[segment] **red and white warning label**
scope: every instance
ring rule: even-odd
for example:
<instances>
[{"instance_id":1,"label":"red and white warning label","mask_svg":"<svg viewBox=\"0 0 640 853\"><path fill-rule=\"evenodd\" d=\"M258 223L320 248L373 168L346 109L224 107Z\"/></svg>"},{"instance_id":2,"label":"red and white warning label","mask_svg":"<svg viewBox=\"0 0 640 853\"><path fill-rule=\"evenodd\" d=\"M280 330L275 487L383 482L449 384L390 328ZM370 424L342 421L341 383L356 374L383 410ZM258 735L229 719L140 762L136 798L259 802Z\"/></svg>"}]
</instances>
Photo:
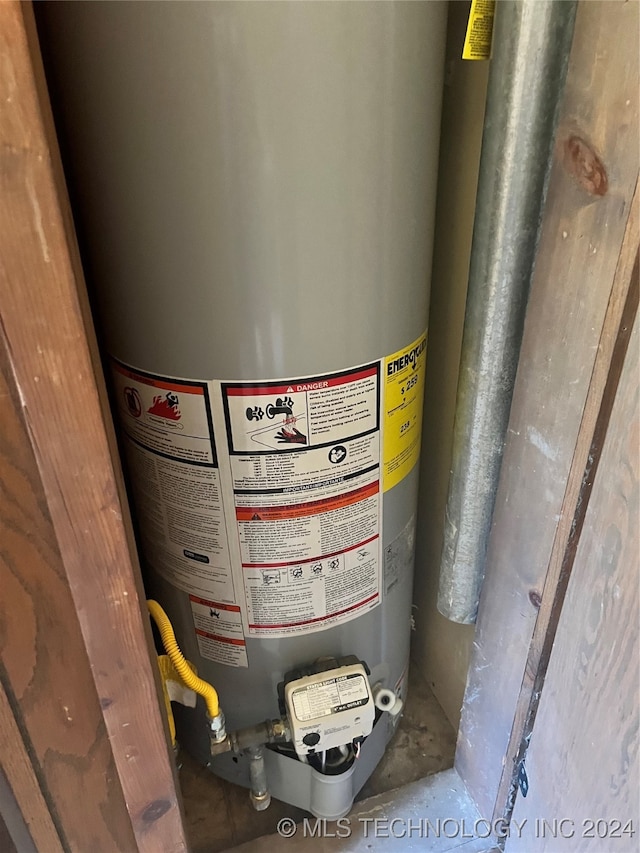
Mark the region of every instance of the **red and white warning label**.
<instances>
[{"instance_id":1,"label":"red and white warning label","mask_svg":"<svg viewBox=\"0 0 640 853\"><path fill-rule=\"evenodd\" d=\"M278 383L221 383L236 518L249 634L274 636L308 633L350 620L380 603L380 367L378 363L339 373Z\"/></svg>"},{"instance_id":2,"label":"red and white warning label","mask_svg":"<svg viewBox=\"0 0 640 853\"><path fill-rule=\"evenodd\" d=\"M366 367L317 378L256 385L249 383L222 383L229 433L230 452L256 452L292 450L307 447L330 444L379 429L379 364L373 364Z\"/></svg>"},{"instance_id":3,"label":"red and white warning label","mask_svg":"<svg viewBox=\"0 0 640 853\"><path fill-rule=\"evenodd\" d=\"M240 607L219 602L216 602L189 595L196 636L200 653L203 658L227 665L247 667L248 663Z\"/></svg>"},{"instance_id":4,"label":"red and white warning label","mask_svg":"<svg viewBox=\"0 0 640 853\"><path fill-rule=\"evenodd\" d=\"M114 361L114 380L117 402L123 428L130 439L149 450L183 462L215 466L215 450L213 440L213 429L207 384L165 378L134 370Z\"/></svg>"},{"instance_id":5,"label":"red and white warning label","mask_svg":"<svg viewBox=\"0 0 640 853\"><path fill-rule=\"evenodd\" d=\"M114 381L122 428L125 434L125 448L132 484L140 534L145 557L154 570L179 589L211 597L224 602L234 602L231 563L218 464L214 440L209 391L207 383L196 383L153 376L114 363Z\"/></svg>"}]
</instances>

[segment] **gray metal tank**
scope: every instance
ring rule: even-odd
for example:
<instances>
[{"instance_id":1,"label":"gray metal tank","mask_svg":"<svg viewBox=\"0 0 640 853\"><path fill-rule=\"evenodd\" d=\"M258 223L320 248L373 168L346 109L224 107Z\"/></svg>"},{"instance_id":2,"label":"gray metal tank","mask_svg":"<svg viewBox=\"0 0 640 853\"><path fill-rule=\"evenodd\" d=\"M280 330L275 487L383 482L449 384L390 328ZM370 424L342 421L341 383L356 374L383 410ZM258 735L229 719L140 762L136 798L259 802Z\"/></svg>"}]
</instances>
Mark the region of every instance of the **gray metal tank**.
<instances>
[{"instance_id":1,"label":"gray metal tank","mask_svg":"<svg viewBox=\"0 0 640 853\"><path fill-rule=\"evenodd\" d=\"M148 589L165 606L185 655L218 690L229 729L252 725L279 714L277 687L286 672L324 657L356 656L370 667L370 682L403 695L408 665L417 479L446 19L446 2L55 3L39 4L39 25L48 52L90 280L113 369L115 404L120 416ZM381 715L348 773L325 779L307 763L268 751L267 768L273 794L324 817L341 817L381 756L398 718ZM203 707L178 715L178 740L204 763L211 761ZM213 772L247 785L247 765L226 755L214 759Z\"/></svg>"}]
</instances>

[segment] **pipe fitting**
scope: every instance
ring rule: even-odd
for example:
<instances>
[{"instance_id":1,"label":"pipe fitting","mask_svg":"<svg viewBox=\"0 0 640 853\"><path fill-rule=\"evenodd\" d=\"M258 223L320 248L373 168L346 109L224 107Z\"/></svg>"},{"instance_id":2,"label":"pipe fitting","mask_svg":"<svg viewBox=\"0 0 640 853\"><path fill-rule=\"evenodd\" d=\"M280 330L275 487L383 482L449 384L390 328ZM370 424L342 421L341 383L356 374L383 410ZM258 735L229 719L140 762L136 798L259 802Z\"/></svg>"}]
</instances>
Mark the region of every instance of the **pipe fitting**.
<instances>
[{"instance_id":1,"label":"pipe fitting","mask_svg":"<svg viewBox=\"0 0 640 853\"><path fill-rule=\"evenodd\" d=\"M387 712L393 716L399 714L403 707L403 703L393 690L384 687L378 683L373 689L374 704L380 711Z\"/></svg>"},{"instance_id":2,"label":"pipe fitting","mask_svg":"<svg viewBox=\"0 0 640 853\"><path fill-rule=\"evenodd\" d=\"M218 714L214 717L208 717L208 721L211 741L217 744L223 743L227 738L225 719L224 713L220 710Z\"/></svg>"},{"instance_id":3,"label":"pipe fitting","mask_svg":"<svg viewBox=\"0 0 640 853\"><path fill-rule=\"evenodd\" d=\"M250 791L250 800L255 811L261 811L265 810L270 806L271 798L271 794L267 791L262 794L257 794L253 791Z\"/></svg>"},{"instance_id":4,"label":"pipe fitting","mask_svg":"<svg viewBox=\"0 0 640 853\"><path fill-rule=\"evenodd\" d=\"M264 756L264 747L262 746L252 747L246 750L248 756L250 760L249 768L251 785L250 794L250 799L254 809L258 811L266 810L269 806L271 801L271 796L268 789Z\"/></svg>"},{"instance_id":5,"label":"pipe fitting","mask_svg":"<svg viewBox=\"0 0 640 853\"><path fill-rule=\"evenodd\" d=\"M250 727L232 732L220 738L215 738L211 728L211 754L215 755L230 751L240 753L254 747L260 746L264 744L280 744L288 742L291 738L287 719L271 719Z\"/></svg>"}]
</instances>

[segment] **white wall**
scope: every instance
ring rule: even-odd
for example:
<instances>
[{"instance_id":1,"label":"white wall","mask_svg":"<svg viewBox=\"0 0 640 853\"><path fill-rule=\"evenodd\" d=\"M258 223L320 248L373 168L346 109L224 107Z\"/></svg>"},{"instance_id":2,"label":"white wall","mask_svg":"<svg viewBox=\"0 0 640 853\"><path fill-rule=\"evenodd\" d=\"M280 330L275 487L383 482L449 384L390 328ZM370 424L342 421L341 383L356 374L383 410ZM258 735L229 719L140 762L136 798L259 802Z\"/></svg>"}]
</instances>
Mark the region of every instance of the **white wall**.
<instances>
[{"instance_id":1,"label":"white wall","mask_svg":"<svg viewBox=\"0 0 640 853\"><path fill-rule=\"evenodd\" d=\"M416 561L414 658L454 727L458 726L475 627L455 624L441 616L436 608L439 569L450 464L458 369L463 325L488 68L489 62L463 61L461 57L469 5L465 2L450 2L435 238L429 328Z\"/></svg>"}]
</instances>

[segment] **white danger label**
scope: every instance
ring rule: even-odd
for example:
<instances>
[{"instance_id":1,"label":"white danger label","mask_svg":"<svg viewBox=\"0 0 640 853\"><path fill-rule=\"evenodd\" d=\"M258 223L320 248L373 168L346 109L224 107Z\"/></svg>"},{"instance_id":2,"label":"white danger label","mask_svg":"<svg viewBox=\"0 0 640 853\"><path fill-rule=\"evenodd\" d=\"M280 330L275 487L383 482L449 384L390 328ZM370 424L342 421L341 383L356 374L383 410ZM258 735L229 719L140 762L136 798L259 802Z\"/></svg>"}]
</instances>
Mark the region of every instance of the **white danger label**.
<instances>
[{"instance_id":1,"label":"white danger label","mask_svg":"<svg viewBox=\"0 0 640 853\"><path fill-rule=\"evenodd\" d=\"M348 621L380 604L380 540L381 498L380 451L380 362L324 376L264 383L221 383L236 523L242 573L237 585L244 588L249 634L277 637L316 631Z\"/></svg>"},{"instance_id":2,"label":"white danger label","mask_svg":"<svg viewBox=\"0 0 640 853\"><path fill-rule=\"evenodd\" d=\"M299 721L304 722L338 713L353 708L366 705L369 700L369 694L364 676L357 674L352 674L310 684L292 691L292 701L296 717Z\"/></svg>"}]
</instances>

